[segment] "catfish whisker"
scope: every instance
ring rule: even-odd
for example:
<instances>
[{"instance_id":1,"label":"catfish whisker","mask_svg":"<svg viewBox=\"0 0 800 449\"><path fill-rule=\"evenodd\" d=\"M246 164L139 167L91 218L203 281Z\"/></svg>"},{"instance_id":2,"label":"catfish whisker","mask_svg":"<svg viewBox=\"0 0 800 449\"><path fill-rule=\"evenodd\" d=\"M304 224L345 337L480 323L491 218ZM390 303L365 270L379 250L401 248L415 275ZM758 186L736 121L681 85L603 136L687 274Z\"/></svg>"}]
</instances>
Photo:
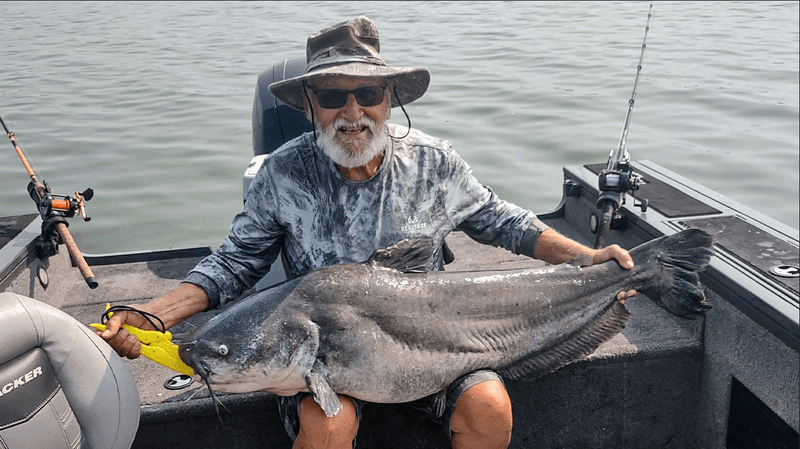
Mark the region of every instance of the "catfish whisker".
<instances>
[{"instance_id":1,"label":"catfish whisker","mask_svg":"<svg viewBox=\"0 0 800 449\"><path fill-rule=\"evenodd\" d=\"M186 324L190 326L194 329L198 328L199 326L195 324L188 320L183 320L185 321L182 321L178 324Z\"/></svg>"},{"instance_id":2,"label":"catfish whisker","mask_svg":"<svg viewBox=\"0 0 800 449\"><path fill-rule=\"evenodd\" d=\"M181 408L182 408L201 391L202 391L203 388L201 386L200 388L196 388L194 392L186 399L183 401L180 407Z\"/></svg>"},{"instance_id":3,"label":"catfish whisker","mask_svg":"<svg viewBox=\"0 0 800 449\"><path fill-rule=\"evenodd\" d=\"M226 411L231 412L227 408L215 394L210 386L210 384L207 379L203 379L206 383L206 385L212 398L212 402L214 403L216 414L218 418L221 425L224 426L224 423L221 416L219 409L219 405L222 405Z\"/></svg>"}]
</instances>

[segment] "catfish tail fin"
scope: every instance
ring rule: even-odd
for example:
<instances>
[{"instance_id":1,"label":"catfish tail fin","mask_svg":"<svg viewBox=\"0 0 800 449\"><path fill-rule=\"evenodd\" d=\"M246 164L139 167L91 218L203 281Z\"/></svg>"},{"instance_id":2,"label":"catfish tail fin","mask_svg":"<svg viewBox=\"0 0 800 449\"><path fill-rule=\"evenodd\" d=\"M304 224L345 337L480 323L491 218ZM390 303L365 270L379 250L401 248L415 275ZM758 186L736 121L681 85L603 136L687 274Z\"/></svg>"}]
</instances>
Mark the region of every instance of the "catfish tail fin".
<instances>
[{"instance_id":1,"label":"catfish tail fin","mask_svg":"<svg viewBox=\"0 0 800 449\"><path fill-rule=\"evenodd\" d=\"M666 310L679 317L689 319L699 318L711 307L707 302L699 280L699 273L708 265L712 254L713 237L701 229L688 229L676 234L659 238L639 246L630 251L635 264L656 264L654 278L649 285L641 289L643 293Z\"/></svg>"}]
</instances>

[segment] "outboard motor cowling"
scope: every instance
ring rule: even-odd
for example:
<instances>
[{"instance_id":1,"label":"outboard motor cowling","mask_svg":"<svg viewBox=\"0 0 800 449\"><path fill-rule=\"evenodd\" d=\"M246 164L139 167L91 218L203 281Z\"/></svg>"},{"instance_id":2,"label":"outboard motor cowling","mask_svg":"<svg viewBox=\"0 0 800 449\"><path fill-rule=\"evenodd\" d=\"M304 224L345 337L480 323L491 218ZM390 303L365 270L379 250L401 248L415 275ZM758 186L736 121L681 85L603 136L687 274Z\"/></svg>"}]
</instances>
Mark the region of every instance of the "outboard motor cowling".
<instances>
[{"instance_id":1,"label":"outboard motor cowling","mask_svg":"<svg viewBox=\"0 0 800 449\"><path fill-rule=\"evenodd\" d=\"M253 130L253 148L254 156L268 154L290 140L306 132L312 131L312 126L306 117L304 112L293 109L274 97L267 89L270 84L304 74L306 63L305 56L288 59L274 64L272 68L261 73L258 78L253 106L252 126Z\"/></svg>"}]
</instances>

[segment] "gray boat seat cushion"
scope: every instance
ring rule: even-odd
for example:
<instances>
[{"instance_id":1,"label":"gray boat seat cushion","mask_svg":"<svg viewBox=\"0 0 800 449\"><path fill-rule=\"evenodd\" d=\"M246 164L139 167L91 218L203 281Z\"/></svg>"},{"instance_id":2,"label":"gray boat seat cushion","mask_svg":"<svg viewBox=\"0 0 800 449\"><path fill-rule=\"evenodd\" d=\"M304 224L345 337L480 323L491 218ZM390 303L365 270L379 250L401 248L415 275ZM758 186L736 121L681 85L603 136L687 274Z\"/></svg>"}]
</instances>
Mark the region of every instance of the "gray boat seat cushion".
<instances>
[{"instance_id":1,"label":"gray boat seat cushion","mask_svg":"<svg viewBox=\"0 0 800 449\"><path fill-rule=\"evenodd\" d=\"M90 329L62 311L36 300L11 293L0 293L0 449L52 448L129 449L133 442L139 422L140 406L138 389L128 368L113 350Z\"/></svg>"}]
</instances>

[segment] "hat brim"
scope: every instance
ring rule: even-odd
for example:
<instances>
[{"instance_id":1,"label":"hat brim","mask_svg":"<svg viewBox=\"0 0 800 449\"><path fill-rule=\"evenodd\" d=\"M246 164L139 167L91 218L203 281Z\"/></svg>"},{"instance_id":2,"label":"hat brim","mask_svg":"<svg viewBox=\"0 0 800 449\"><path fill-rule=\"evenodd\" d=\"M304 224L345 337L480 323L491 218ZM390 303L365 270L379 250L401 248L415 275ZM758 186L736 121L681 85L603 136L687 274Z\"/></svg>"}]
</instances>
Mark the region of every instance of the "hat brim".
<instances>
[{"instance_id":1,"label":"hat brim","mask_svg":"<svg viewBox=\"0 0 800 449\"><path fill-rule=\"evenodd\" d=\"M350 63L320 68L304 75L273 83L268 86L269 92L282 102L292 108L298 110L304 110L304 103L303 82L319 78L340 76L347 77L370 77L385 78L389 84L393 85L396 93L403 105L409 104L423 96L430 84L430 73L426 68L392 67L361 63ZM400 106L396 98L392 96L392 108Z\"/></svg>"}]
</instances>

